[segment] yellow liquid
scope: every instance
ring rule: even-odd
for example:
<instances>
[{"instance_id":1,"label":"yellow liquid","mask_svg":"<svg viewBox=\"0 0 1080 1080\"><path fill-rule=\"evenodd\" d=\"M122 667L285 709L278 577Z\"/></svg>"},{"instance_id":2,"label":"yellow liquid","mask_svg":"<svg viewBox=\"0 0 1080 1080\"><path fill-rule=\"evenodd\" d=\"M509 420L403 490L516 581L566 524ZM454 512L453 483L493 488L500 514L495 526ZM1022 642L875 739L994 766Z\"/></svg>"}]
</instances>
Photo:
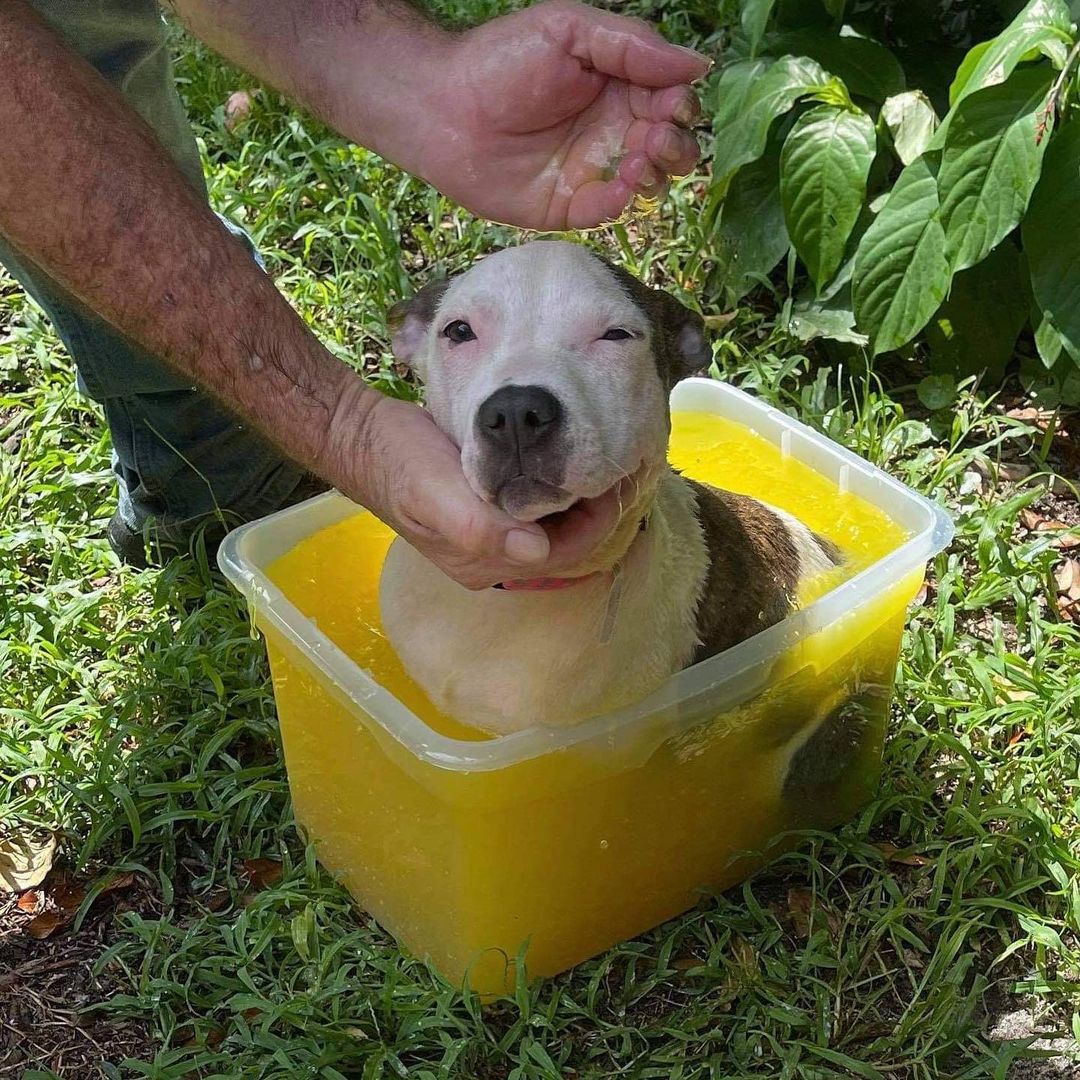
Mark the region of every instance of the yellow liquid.
<instances>
[{"instance_id":1,"label":"yellow liquid","mask_svg":"<svg viewBox=\"0 0 1080 1080\"><path fill-rule=\"evenodd\" d=\"M694 478L737 493L752 496L791 513L840 547L847 560L843 568L805 583L799 601L806 604L898 547L905 537L901 529L878 509L850 494L843 494L827 479L797 460L783 457L777 448L742 426L711 414L686 412L673 414L669 458L673 466ZM483 740L489 736L439 712L405 671L381 629L378 605L378 584L383 561L394 534L372 515L353 516L304 540L270 567L269 576L304 614L317 619L318 627L344 652L439 733L458 739Z\"/></svg>"},{"instance_id":2,"label":"yellow liquid","mask_svg":"<svg viewBox=\"0 0 1080 1080\"><path fill-rule=\"evenodd\" d=\"M922 578L917 574L884 590L867 606L792 646L767 670L742 704L720 707L709 694L664 708L655 722L485 772L446 768L417 757L363 712L363 703L344 704L319 672L271 629L266 634L296 816L316 842L322 863L340 874L358 902L413 951L430 959L447 977L489 994L514 986L514 958L528 938L529 976L555 974L696 904L702 888L725 889L753 871L772 838L791 828L828 828L850 816L874 789L904 611ZM906 536L893 521L739 425L706 413L674 414L670 460L690 476L785 509L840 546L848 559L844 568L807 588L805 602L896 549ZM302 541L268 569L271 579L341 649L434 730L462 741L487 737L438 713L404 671L380 629L377 597L380 568L392 536L369 514L357 514ZM796 753L826 717L843 717L841 744Z\"/></svg>"}]
</instances>

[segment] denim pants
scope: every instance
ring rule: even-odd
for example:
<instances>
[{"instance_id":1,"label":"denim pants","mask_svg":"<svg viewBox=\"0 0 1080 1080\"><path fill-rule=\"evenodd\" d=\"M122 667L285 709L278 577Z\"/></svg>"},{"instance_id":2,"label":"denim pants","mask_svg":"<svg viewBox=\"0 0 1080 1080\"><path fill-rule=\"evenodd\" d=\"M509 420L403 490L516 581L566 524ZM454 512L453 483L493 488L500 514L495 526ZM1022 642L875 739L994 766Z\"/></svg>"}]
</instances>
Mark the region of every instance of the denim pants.
<instances>
[{"instance_id":1,"label":"denim pants","mask_svg":"<svg viewBox=\"0 0 1080 1080\"><path fill-rule=\"evenodd\" d=\"M45 311L77 366L79 389L101 404L113 439L113 468L118 482L120 518L130 528L141 531L150 524L174 525L223 511L230 521L252 519L278 508L295 489L304 471L246 427L242 427L228 411L84 307L35 264L13 251L0 237L0 262ZM152 127L162 145L191 184L205 196L206 190L197 147L173 81L162 18L154 0L30 0L32 6L125 97ZM249 240L238 227L226 221L227 226L256 256Z\"/></svg>"}]
</instances>

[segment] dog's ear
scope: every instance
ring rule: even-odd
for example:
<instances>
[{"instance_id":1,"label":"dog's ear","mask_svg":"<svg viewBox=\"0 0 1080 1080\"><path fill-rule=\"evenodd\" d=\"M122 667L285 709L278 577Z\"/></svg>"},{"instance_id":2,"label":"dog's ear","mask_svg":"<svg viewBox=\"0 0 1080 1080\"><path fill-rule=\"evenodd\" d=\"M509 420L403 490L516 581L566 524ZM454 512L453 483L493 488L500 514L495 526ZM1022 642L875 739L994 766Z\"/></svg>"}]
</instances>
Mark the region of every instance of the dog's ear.
<instances>
[{"instance_id":1,"label":"dog's ear","mask_svg":"<svg viewBox=\"0 0 1080 1080\"><path fill-rule=\"evenodd\" d=\"M428 283L412 296L393 305L388 312L386 320L391 339L392 352L400 362L411 366L422 345L442 297L450 283L448 278L439 278Z\"/></svg>"},{"instance_id":2,"label":"dog's ear","mask_svg":"<svg viewBox=\"0 0 1080 1080\"><path fill-rule=\"evenodd\" d=\"M712 363L712 348L706 336L704 320L700 314L690 309L669 293L645 288L651 296L655 314L650 313L654 326L654 349L660 376L669 390L680 380L700 372Z\"/></svg>"},{"instance_id":3,"label":"dog's ear","mask_svg":"<svg viewBox=\"0 0 1080 1080\"><path fill-rule=\"evenodd\" d=\"M689 309L669 293L651 288L623 269L598 256L621 286L648 318L651 324L654 353L659 375L668 391L675 383L708 367L712 359L712 350L706 336L704 321L700 314Z\"/></svg>"}]
</instances>

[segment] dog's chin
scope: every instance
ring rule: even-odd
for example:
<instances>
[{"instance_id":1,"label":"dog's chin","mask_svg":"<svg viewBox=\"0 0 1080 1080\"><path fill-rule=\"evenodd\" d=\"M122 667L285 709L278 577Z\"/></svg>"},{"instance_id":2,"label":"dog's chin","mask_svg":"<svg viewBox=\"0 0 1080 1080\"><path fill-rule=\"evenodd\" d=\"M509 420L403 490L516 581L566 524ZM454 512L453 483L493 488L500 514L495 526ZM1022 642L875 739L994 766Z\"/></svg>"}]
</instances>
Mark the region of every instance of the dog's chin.
<instances>
[{"instance_id":1,"label":"dog's chin","mask_svg":"<svg viewBox=\"0 0 1080 1080\"><path fill-rule=\"evenodd\" d=\"M556 486L543 481L519 475L501 486L495 496L495 504L513 518L525 522L531 522L566 511L578 501L578 497Z\"/></svg>"}]
</instances>

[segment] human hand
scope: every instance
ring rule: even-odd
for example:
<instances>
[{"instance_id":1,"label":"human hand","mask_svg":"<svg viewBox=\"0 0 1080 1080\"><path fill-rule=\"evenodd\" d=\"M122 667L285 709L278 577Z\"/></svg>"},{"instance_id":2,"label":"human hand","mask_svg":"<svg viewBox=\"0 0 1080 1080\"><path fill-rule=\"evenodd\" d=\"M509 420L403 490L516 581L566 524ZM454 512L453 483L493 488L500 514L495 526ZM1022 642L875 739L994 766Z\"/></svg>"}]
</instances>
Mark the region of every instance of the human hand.
<instances>
[{"instance_id":1,"label":"human hand","mask_svg":"<svg viewBox=\"0 0 1080 1080\"><path fill-rule=\"evenodd\" d=\"M550 0L481 25L453 39L443 63L435 137L425 139L416 165L401 161L475 214L504 223L544 231L590 228L619 217L637 194L653 199L663 194L670 177L690 173L699 158L698 144L688 130L699 114L699 103L689 84L706 73L711 63L700 54L671 44L644 22L604 12L571 0Z\"/></svg>"},{"instance_id":2,"label":"human hand","mask_svg":"<svg viewBox=\"0 0 1080 1080\"><path fill-rule=\"evenodd\" d=\"M469 589L480 589L515 578L558 576L574 570L614 530L619 515L618 500L598 501L588 511L569 516L556 528L518 521L477 497L467 482L460 463L460 452L421 407L366 392L370 397L361 427L360 445L335 437L345 474L332 477L341 491L371 510L451 578Z\"/></svg>"}]
</instances>

